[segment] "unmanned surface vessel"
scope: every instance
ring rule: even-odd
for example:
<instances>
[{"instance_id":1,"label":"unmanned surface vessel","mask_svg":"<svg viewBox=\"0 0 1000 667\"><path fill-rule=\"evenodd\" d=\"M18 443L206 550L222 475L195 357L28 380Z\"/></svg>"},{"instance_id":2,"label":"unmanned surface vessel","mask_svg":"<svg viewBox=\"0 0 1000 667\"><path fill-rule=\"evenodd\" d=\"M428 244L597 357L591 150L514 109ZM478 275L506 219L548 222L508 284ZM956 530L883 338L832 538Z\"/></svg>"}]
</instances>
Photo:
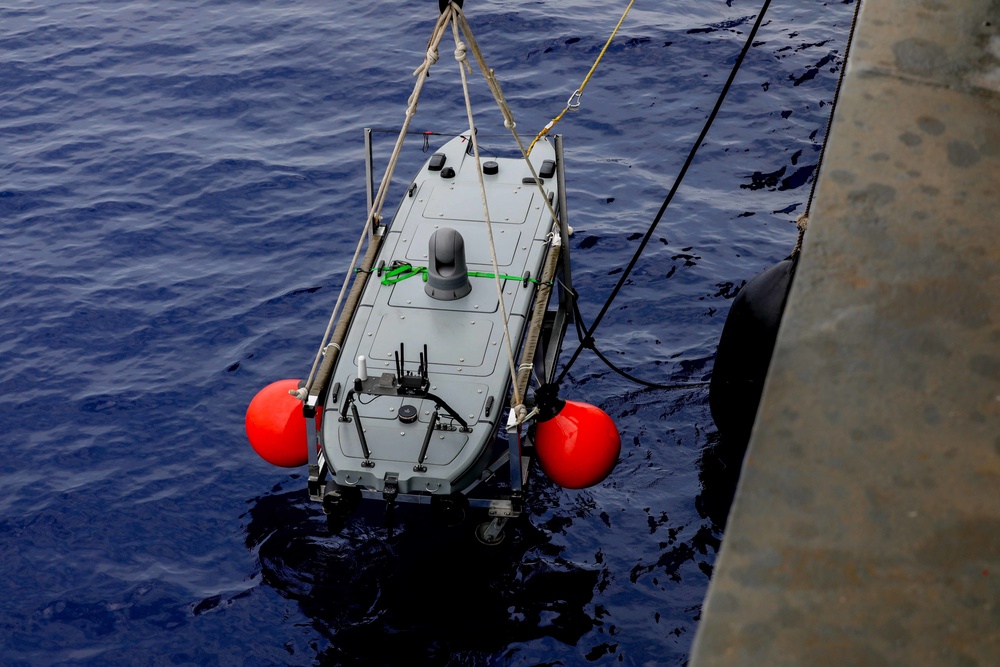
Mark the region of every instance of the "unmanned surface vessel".
<instances>
[{"instance_id":1,"label":"unmanned surface vessel","mask_svg":"<svg viewBox=\"0 0 1000 667\"><path fill-rule=\"evenodd\" d=\"M430 505L455 518L471 508L488 513L476 533L487 544L500 541L505 521L521 513L528 466L537 452L542 470L556 483L576 489L604 480L617 461L621 442L610 417L594 406L560 399L554 379L561 344L575 308L570 268L564 163L561 136L546 137L551 123L525 149L493 71L487 67L458 2L444 3L408 103L407 114L377 193L373 195L371 130L366 130L369 213L336 306L307 380L274 383L260 392L248 408L246 422L251 444L267 461L284 466L308 465L308 491L332 519L343 518L365 498ZM418 99L447 27L452 26L469 127L431 155L404 190L396 214L386 223L380 214ZM518 158L481 150L466 77L467 53L473 55L516 143Z\"/></svg>"},{"instance_id":2,"label":"unmanned surface vessel","mask_svg":"<svg viewBox=\"0 0 1000 667\"><path fill-rule=\"evenodd\" d=\"M499 158L476 160L469 132L455 137L428 159L408 188L391 223L374 228L367 253L358 270L338 335L326 346L322 366L307 391L306 416L322 415L315 433L320 449L310 448L309 494L333 515L348 509L362 497L486 508L495 519L516 516L533 445L530 432L522 433L517 414L508 418L510 397L518 396L512 409L522 408L529 377L550 383L570 313L568 290L557 288L558 298L550 299L554 286L569 284L567 227L552 216L565 209L560 139L538 142L529 159ZM500 472L505 482L500 488L485 484ZM510 420L510 437L497 436Z\"/></svg>"}]
</instances>

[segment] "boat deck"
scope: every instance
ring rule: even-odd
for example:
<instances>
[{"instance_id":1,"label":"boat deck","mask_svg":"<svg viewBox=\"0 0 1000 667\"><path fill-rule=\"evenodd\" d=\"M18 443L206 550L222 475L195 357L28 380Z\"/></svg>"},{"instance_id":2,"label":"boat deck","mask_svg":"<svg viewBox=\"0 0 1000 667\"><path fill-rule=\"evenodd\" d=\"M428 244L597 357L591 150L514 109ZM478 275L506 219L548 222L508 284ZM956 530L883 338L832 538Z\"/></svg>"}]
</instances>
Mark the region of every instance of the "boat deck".
<instances>
[{"instance_id":1,"label":"boat deck","mask_svg":"<svg viewBox=\"0 0 1000 667\"><path fill-rule=\"evenodd\" d=\"M928 2L865 0L802 254L690 662L693 667L720 665L996 665L1000 659L1000 230L1000 17L995 0Z\"/></svg>"},{"instance_id":2,"label":"boat deck","mask_svg":"<svg viewBox=\"0 0 1000 667\"><path fill-rule=\"evenodd\" d=\"M532 164L542 181L543 196L527 165L520 159L483 157L484 181L498 269L501 275L504 309L500 307L477 168L466 137L457 137L438 150L416 175L389 226L379 256L380 274L369 279L343 347L333 381L345 389L330 397L326 409L330 415L340 410L344 419L326 418L323 425L324 452L339 485L382 491L385 479L392 479L399 493L427 493L445 495L459 491L490 463L496 448L496 433L506 406L511 373L504 336L504 313L516 355L537 287L523 276L539 276L552 237L553 221L544 197L558 198L554 148L550 142L539 142L531 156ZM382 280L398 262L420 270L428 268L430 236L443 228L456 230L464 241L471 293L449 300L429 295L423 273L395 281ZM430 396L388 394L360 396L345 415L345 399L357 376L356 359L365 355L370 377L395 374L402 344L405 373L416 373L420 355L425 352ZM413 419L403 420L403 409L415 412ZM357 419L363 424L365 444L359 435ZM450 408L436 410L438 397Z\"/></svg>"}]
</instances>

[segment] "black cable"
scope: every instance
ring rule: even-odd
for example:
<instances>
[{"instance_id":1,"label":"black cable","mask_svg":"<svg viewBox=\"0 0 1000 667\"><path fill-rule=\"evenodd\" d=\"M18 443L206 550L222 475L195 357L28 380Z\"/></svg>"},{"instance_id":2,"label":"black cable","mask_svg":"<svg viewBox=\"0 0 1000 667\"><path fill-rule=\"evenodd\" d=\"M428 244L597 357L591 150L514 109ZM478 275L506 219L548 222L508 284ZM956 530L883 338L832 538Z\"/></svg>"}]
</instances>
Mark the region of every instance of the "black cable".
<instances>
[{"instance_id":1,"label":"black cable","mask_svg":"<svg viewBox=\"0 0 1000 667\"><path fill-rule=\"evenodd\" d=\"M581 346L592 350L610 369L629 380L638 384L651 388L658 389L671 390L700 387L708 385L710 382L696 382L668 384L655 383L638 378L625 371L614 364L597 349L595 342L593 338L584 338L584 333L579 324L582 319L576 300L573 304L578 336L581 340Z\"/></svg>"},{"instance_id":2,"label":"black cable","mask_svg":"<svg viewBox=\"0 0 1000 667\"><path fill-rule=\"evenodd\" d=\"M846 72L848 59L860 12L861 0L855 0L855 5L851 27L845 47L840 71L832 102L823 142L814 172L814 175L806 205L805 215L809 214L815 194L822 165L832 128L836 109Z\"/></svg>"},{"instance_id":3,"label":"black cable","mask_svg":"<svg viewBox=\"0 0 1000 667\"><path fill-rule=\"evenodd\" d=\"M687 157L672 186L653 221L646 232L635 253L603 307L556 381L559 385L589 341L592 348L592 336L630 275L643 251L673 198L679 186L691 165L698 150L704 141L747 54L753 43L764 16L770 4L770 0L764 0L762 7L719 97L702 130Z\"/></svg>"},{"instance_id":4,"label":"black cable","mask_svg":"<svg viewBox=\"0 0 1000 667\"><path fill-rule=\"evenodd\" d=\"M598 357L601 360L612 370L635 383L648 387L658 389L671 390L702 387L711 384L707 381L681 383L669 384L671 385L650 382L636 377L616 366L599 351L594 345L590 347Z\"/></svg>"}]
</instances>

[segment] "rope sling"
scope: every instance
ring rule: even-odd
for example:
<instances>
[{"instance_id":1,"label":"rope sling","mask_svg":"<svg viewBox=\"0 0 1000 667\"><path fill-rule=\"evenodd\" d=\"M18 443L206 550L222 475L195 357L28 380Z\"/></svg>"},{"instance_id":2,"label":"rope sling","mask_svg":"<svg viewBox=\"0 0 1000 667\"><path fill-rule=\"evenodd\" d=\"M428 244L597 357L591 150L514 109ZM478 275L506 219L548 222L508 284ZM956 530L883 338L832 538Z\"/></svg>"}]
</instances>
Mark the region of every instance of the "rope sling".
<instances>
[{"instance_id":1,"label":"rope sling","mask_svg":"<svg viewBox=\"0 0 1000 667\"><path fill-rule=\"evenodd\" d=\"M422 64L412 72L417 80L409 97L403 125L400 131L350 264L356 268L367 238L369 247L360 267L346 275L321 343L304 386L290 393L304 401L316 400L322 388L315 385L318 374L333 367L351 318L342 315L352 312L370 274L380 240L372 237L372 231L382 222L382 209L412 119L416 112L421 92L433 65L437 62L440 43L450 25L455 43L455 56L460 72L474 158L476 163L493 273L471 272L475 277L494 278L500 307L508 363L513 379L523 375L518 369L508 327L502 280L523 278L500 274L493 235L467 76L472 70L467 54L471 51L504 118L504 125L511 133L556 226L560 224L560 219L542 186L542 180L528 158L528 152L516 131L516 124L493 70L488 67L459 4L449 1L436 22ZM513 382L511 403L513 420L518 426L533 415L524 405L525 382ZM394 282L427 271L419 268L399 267L405 269L391 276ZM543 287L551 288L552 280L528 280ZM559 234L553 233L553 250L557 249ZM352 276L355 280L351 289Z\"/></svg>"}]
</instances>

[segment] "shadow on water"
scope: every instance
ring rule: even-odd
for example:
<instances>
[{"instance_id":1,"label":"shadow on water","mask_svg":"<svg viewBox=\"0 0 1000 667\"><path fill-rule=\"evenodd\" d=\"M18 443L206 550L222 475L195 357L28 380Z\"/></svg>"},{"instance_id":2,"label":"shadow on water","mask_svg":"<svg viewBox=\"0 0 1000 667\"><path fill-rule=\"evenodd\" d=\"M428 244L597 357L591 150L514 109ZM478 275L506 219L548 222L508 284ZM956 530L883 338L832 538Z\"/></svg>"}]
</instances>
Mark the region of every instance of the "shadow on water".
<instances>
[{"instance_id":1,"label":"shadow on water","mask_svg":"<svg viewBox=\"0 0 1000 667\"><path fill-rule=\"evenodd\" d=\"M724 533L728 517L735 495L747 446L745 441L736 441L722 437L717 431L707 435L707 442L700 455L698 466L701 491L695 499L695 504L700 516L709 520L718 533Z\"/></svg>"},{"instance_id":2,"label":"shadow on water","mask_svg":"<svg viewBox=\"0 0 1000 667\"><path fill-rule=\"evenodd\" d=\"M697 452L667 449L688 462L700 488L691 490L698 518L667 519L667 510L643 509L646 524L638 524L626 505L606 513L586 494L573 497L585 504L568 506L562 492L535 471L524 517L507 525L504 543L486 547L474 538L474 527L484 517L474 514L457 526L445 525L424 506L396 505L390 527L384 505L368 501L333 535L319 504L309 501L300 477L251 502L244 520L246 546L259 563L261 583L298 607L312 638L295 648L296 660L306 656L310 664L370 666L400 664L395 656L405 656L407 666L579 664L605 652L642 656L644 636L648 634L660 651L677 639L677 654L661 655L664 664L683 664L691 631L699 619L700 595L683 591L702 576L710 577L740 475L746 443L727 440L712 428L675 432L679 443L698 444ZM661 394L640 392L625 403L655 402L667 422L674 413L703 424L709 419L707 393L687 393L664 405ZM615 632L606 615L629 615L618 605L640 602L651 617L672 618L673 626L638 623L632 645L618 647L607 635ZM589 556L606 541L632 545L637 555L620 564ZM669 611L683 599L685 619ZM657 442L665 422L656 422ZM640 430L639 441L653 437ZM622 604L620 595L633 596Z\"/></svg>"},{"instance_id":3,"label":"shadow on water","mask_svg":"<svg viewBox=\"0 0 1000 667\"><path fill-rule=\"evenodd\" d=\"M572 646L599 622L587 614L601 571L565 561L545 533L525 518L507 525L505 542L497 546L485 547L474 538L472 521L449 527L431 517L424 507L396 506L392 528L386 525L384 507L366 502L338 534L330 535L321 507L309 501L305 489L266 496L256 500L248 514L246 545L259 559L263 582L284 597L295 601L327 645L317 647L317 665L386 665L405 655L407 665L491 664L490 659L505 653L511 644L547 637Z\"/></svg>"}]
</instances>

